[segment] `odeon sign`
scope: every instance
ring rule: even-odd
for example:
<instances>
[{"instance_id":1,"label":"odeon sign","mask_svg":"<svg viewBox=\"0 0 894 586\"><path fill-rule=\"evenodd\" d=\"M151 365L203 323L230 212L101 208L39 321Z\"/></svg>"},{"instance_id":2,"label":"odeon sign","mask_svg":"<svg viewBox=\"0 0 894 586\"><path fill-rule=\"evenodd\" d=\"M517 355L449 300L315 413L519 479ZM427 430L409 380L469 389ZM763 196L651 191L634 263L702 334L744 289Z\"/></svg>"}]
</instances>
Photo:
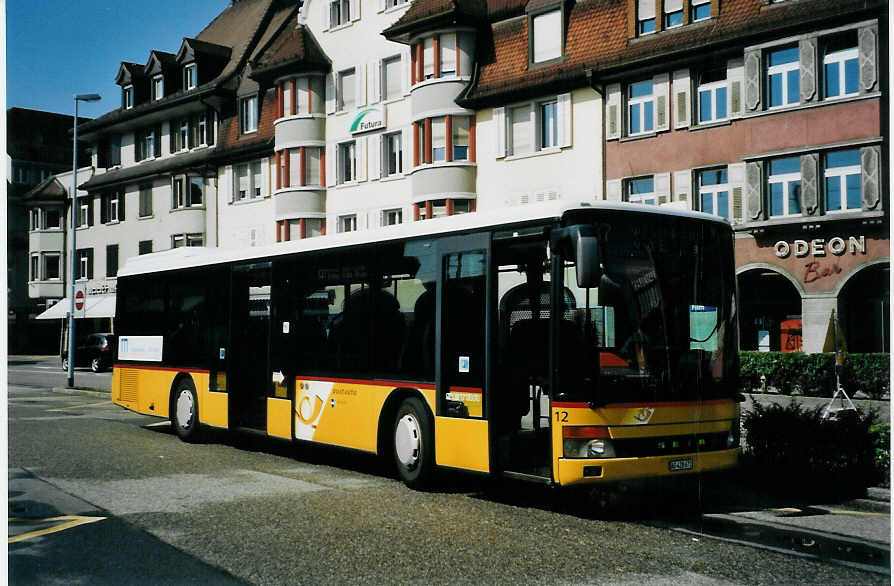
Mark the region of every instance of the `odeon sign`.
<instances>
[{"instance_id":1,"label":"odeon sign","mask_svg":"<svg viewBox=\"0 0 894 586\"><path fill-rule=\"evenodd\" d=\"M854 255L858 253L866 255L866 242L865 235L859 236L849 236L846 241L843 237L833 237L827 241L822 238L817 238L810 241L800 240L795 240L790 244L785 241L778 241L774 246L776 256L780 258L787 258L793 253L795 257L802 258L811 255L815 257L824 257L828 252L836 256L841 256L847 253Z\"/></svg>"},{"instance_id":2,"label":"odeon sign","mask_svg":"<svg viewBox=\"0 0 894 586\"><path fill-rule=\"evenodd\" d=\"M356 134L385 128L386 125L384 108L377 106L361 109L356 115L351 124L350 129L351 134Z\"/></svg>"}]
</instances>

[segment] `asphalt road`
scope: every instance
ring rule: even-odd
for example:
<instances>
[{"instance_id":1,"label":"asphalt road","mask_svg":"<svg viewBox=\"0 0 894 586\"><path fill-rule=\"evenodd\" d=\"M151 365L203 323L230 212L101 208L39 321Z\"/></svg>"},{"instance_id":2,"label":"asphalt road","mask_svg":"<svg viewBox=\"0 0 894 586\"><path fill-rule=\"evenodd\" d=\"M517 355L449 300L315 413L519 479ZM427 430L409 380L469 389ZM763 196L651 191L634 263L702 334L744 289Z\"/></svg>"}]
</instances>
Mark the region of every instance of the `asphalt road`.
<instances>
[{"instance_id":1,"label":"asphalt road","mask_svg":"<svg viewBox=\"0 0 894 586\"><path fill-rule=\"evenodd\" d=\"M10 544L10 582L19 583L110 583L392 584L401 583L473 584L534 583L561 584L889 584L891 577L685 533L672 528L699 518L695 499L667 492L652 496L648 508L637 508L635 501L599 510L577 493L557 493L516 485L495 486L471 477L447 475L442 490L427 493L411 491L384 472L376 458L354 452L298 446L262 438L218 433L202 444L184 444L159 420L126 412L99 396L68 395L42 390L37 380L43 363L9 365L9 478L35 486L10 495L10 518L51 519L58 513L104 518Z\"/></svg>"}]
</instances>

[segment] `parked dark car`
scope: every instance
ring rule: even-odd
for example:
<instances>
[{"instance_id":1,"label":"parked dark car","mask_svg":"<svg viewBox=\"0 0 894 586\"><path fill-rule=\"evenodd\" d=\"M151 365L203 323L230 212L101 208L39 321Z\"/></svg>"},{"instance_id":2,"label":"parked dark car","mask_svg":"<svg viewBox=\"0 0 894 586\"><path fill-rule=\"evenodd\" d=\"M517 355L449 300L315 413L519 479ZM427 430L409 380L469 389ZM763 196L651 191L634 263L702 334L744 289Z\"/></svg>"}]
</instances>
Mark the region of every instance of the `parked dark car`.
<instances>
[{"instance_id":1,"label":"parked dark car","mask_svg":"<svg viewBox=\"0 0 894 586\"><path fill-rule=\"evenodd\" d=\"M79 340L75 346L75 366L89 366L93 372L100 372L109 369L114 361L116 355L117 339L115 335L108 333L93 333ZM68 351L66 347L61 356L61 362L63 370L68 370Z\"/></svg>"}]
</instances>

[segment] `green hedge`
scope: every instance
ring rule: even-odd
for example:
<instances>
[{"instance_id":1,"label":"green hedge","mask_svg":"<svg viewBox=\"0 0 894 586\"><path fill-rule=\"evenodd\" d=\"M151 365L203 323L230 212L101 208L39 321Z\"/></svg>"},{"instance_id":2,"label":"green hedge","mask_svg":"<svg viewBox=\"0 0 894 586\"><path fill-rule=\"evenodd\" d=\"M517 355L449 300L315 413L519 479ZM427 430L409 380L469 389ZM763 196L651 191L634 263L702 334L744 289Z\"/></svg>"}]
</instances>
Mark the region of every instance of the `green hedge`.
<instances>
[{"instance_id":1,"label":"green hedge","mask_svg":"<svg viewBox=\"0 0 894 586\"><path fill-rule=\"evenodd\" d=\"M810 410L793 400L788 405L755 403L742 417L744 434L743 465L745 477L773 492L781 493L845 495L859 493L869 486L873 486L886 481L889 457L887 450L888 425L878 423L875 412L840 412L837 419L822 419L823 406Z\"/></svg>"},{"instance_id":2,"label":"green hedge","mask_svg":"<svg viewBox=\"0 0 894 586\"><path fill-rule=\"evenodd\" d=\"M782 394L800 393L805 395L831 397L835 389L835 356L831 353L818 353L814 354L769 352L740 352L740 384L742 392L754 392L761 388L761 375L765 376L767 387L774 387ZM841 375L841 383L850 396L860 390L874 399L881 399L887 393L889 384L889 354L885 353L867 354L845 354Z\"/></svg>"}]
</instances>

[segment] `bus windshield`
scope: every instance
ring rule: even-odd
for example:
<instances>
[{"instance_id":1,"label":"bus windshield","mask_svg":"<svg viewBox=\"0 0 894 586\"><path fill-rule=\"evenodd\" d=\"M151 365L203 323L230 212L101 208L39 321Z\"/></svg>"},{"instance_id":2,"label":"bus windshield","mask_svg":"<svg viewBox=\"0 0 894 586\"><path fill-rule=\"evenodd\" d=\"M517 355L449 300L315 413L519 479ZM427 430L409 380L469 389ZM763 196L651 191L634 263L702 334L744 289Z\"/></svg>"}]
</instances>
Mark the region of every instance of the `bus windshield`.
<instances>
[{"instance_id":1,"label":"bus windshield","mask_svg":"<svg viewBox=\"0 0 894 586\"><path fill-rule=\"evenodd\" d=\"M574 258L563 260L564 300L573 295L575 307L563 314L574 323L558 328L559 393L569 398L601 404L638 401L682 401L734 397L738 366L732 236L728 227L715 223L675 217L646 217L614 216L610 221L593 223L599 238L602 275L597 287L578 288Z\"/></svg>"}]
</instances>

